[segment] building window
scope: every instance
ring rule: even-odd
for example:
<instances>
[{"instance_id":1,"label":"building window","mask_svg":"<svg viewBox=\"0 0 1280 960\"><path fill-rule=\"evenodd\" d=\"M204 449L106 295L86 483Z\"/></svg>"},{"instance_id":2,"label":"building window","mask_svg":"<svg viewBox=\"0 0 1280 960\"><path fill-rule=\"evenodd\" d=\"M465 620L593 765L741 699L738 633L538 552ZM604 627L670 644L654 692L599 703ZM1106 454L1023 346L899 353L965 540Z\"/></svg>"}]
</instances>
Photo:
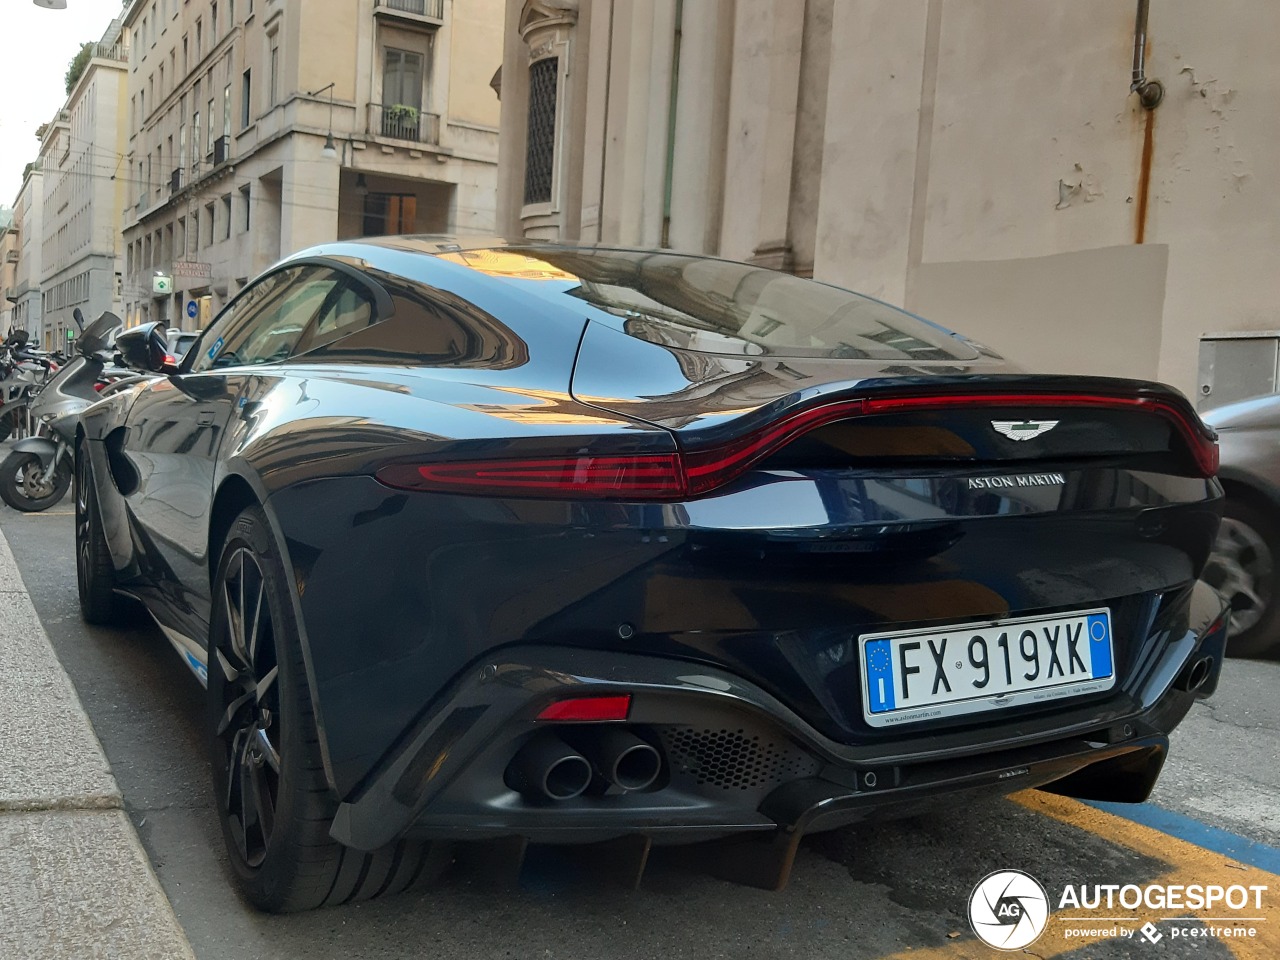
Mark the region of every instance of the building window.
<instances>
[{"instance_id":1,"label":"building window","mask_svg":"<svg viewBox=\"0 0 1280 960\"><path fill-rule=\"evenodd\" d=\"M410 194L381 194L371 193L366 195L364 203L363 236L374 236L415 233L415 229L417 196Z\"/></svg>"},{"instance_id":2,"label":"building window","mask_svg":"<svg viewBox=\"0 0 1280 960\"><path fill-rule=\"evenodd\" d=\"M251 226L251 188L248 183L240 188L240 192L242 200L243 218L243 231L248 232Z\"/></svg>"},{"instance_id":3,"label":"building window","mask_svg":"<svg viewBox=\"0 0 1280 960\"><path fill-rule=\"evenodd\" d=\"M218 5L215 1L211 6L210 20L211 40L216 43L218 35Z\"/></svg>"},{"instance_id":4,"label":"building window","mask_svg":"<svg viewBox=\"0 0 1280 960\"><path fill-rule=\"evenodd\" d=\"M225 138L230 136L232 122L231 105L232 87L230 83L227 83L224 90L223 117L224 121L223 134Z\"/></svg>"},{"instance_id":5,"label":"building window","mask_svg":"<svg viewBox=\"0 0 1280 960\"><path fill-rule=\"evenodd\" d=\"M198 155L201 130L201 114L198 110L193 113L192 128L192 138L193 154ZM194 171L198 165L198 156L193 156L192 165Z\"/></svg>"},{"instance_id":6,"label":"building window","mask_svg":"<svg viewBox=\"0 0 1280 960\"><path fill-rule=\"evenodd\" d=\"M224 227L222 235L223 240L229 239L231 235L232 215L232 196L229 194L223 196L222 200L223 210L223 221Z\"/></svg>"},{"instance_id":7,"label":"building window","mask_svg":"<svg viewBox=\"0 0 1280 960\"><path fill-rule=\"evenodd\" d=\"M205 207L205 218L207 221L207 241L206 246L210 246L214 243L215 229L215 208L213 204L207 204Z\"/></svg>"},{"instance_id":8,"label":"building window","mask_svg":"<svg viewBox=\"0 0 1280 960\"><path fill-rule=\"evenodd\" d=\"M387 107L401 105L411 107L416 111L421 110L423 99L423 57L419 53L391 48L387 48L384 55L383 102Z\"/></svg>"},{"instance_id":9,"label":"building window","mask_svg":"<svg viewBox=\"0 0 1280 960\"><path fill-rule=\"evenodd\" d=\"M215 100L211 96L207 103L207 112L208 118L205 150L207 154L211 154L213 149L214 134L215 126L214 122L215 116Z\"/></svg>"},{"instance_id":10,"label":"building window","mask_svg":"<svg viewBox=\"0 0 1280 960\"><path fill-rule=\"evenodd\" d=\"M549 203L552 197L558 67L558 58L547 58L530 65L524 200L525 204Z\"/></svg>"},{"instance_id":11,"label":"building window","mask_svg":"<svg viewBox=\"0 0 1280 960\"><path fill-rule=\"evenodd\" d=\"M241 122L242 129L249 126L251 119L251 105L252 101L251 86L251 70L246 69L242 76L242 89Z\"/></svg>"},{"instance_id":12,"label":"building window","mask_svg":"<svg viewBox=\"0 0 1280 960\"><path fill-rule=\"evenodd\" d=\"M202 20L198 17L195 23L195 49L197 62L203 57L203 39Z\"/></svg>"}]
</instances>

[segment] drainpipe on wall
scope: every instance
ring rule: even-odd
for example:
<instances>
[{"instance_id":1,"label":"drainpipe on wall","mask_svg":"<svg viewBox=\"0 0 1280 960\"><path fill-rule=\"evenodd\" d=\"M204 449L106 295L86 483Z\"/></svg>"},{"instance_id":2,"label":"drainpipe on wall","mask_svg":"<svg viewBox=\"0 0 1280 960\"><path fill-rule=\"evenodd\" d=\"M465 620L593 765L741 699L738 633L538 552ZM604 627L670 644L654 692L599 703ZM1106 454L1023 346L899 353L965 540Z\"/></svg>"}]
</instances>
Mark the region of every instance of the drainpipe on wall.
<instances>
[{"instance_id":1,"label":"drainpipe on wall","mask_svg":"<svg viewBox=\"0 0 1280 960\"><path fill-rule=\"evenodd\" d=\"M1145 78L1145 59L1149 0L1138 0L1135 26L1131 92L1138 93L1141 104L1146 110L1153 110L1163 100L1164 88L1160 81Z\"/></svg>"},{"instance_id":2,"label":"drainpipe on wall","mask_svg":"<svg viewBox=\"0 0 1280 960\"><path fill-rule=\"evenodd\" d=\"M677 102L679 85L679 64L681 49L683 0L676 0L674 39L672 57L670 91L668 111L666 154L664 177L663 212L660 246L665 248L670 246L670 233Z\"/></svg>"}]
</instances>

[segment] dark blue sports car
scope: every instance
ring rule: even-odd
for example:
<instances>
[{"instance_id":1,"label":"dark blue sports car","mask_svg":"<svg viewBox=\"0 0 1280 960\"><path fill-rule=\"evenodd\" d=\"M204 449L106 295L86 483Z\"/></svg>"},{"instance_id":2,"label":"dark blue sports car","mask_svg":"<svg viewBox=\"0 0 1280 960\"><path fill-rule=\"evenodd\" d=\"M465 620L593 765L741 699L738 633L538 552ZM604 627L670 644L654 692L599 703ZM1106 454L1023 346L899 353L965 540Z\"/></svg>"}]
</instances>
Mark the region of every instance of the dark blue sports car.
<instances>
[{"instance_id":1,"label":"dark blue sports car","mask_svg":"<svg viewBox=\"0 0 1280 960\"><path fill-rule=\"evenodd\" d=\"M717 862L748 883L783 884L802 835L865 819L1035 786L1076 796L1139 802L1155 783L1175 724L1216 685L1226 636L1223 602L1199 580L1222 513L1215 438L1178 391L1152 382L1023 374L981 345L871 299L828 285L738 263L673 253L525 243L469 245L425 237L317 246L285 260L245 287L174 367L159 323L133 328L117 339L123 362L149 376L109 391L84 417L75 460L78 581L84 618L105 623L129 596L142 602L207 689L217 802L232 865L249 900L267 910L296 910L397 891L440 862L448 841L616 843L641 865L650 845L724 840Z\"/></svg>"}]
</instances>

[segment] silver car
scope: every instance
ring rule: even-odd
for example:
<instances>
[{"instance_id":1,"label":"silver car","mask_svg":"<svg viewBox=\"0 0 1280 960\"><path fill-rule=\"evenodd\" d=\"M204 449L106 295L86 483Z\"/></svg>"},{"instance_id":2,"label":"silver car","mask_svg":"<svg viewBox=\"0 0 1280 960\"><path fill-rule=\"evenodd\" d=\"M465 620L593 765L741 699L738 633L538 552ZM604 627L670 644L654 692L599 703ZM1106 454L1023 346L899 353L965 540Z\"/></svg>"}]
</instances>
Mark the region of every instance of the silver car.
<instances>
[{"instance_id":1,"label":"silver car","mask_svg":"<svg viewBox=\"0 0 1280 960\"><path fill-rule=\"evenodd\" d=\"M1239 656L1280 655L1280 567L1276 566L1280 555L1280 394L1258 397L1215 408L1203 414L1203 419L1218 431L1221 456L1220 478L1228 498L1212 561L1203 576L1230 601L1232 608L1232 631L1227 652Z\"/></svg>"}]
</instances>

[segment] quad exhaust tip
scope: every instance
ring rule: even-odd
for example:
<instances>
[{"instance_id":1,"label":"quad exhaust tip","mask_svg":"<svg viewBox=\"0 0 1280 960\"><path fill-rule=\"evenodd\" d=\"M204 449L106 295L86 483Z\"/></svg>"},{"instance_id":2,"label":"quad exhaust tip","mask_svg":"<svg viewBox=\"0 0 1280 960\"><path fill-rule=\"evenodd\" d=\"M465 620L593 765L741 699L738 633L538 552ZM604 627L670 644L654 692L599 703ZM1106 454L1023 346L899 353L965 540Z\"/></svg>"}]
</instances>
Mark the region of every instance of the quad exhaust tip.
<instances>
[{"instance_id":1,"label":"quad exhaust tip","mask_svg":"<svg viewBox=\"0 0 1280 960\"><path fill-rule=\"evenodd\" d=\"M661 755L652 745L629 731L614 727L575 731L571 743L549 731L535 736L522 746L508 766L504 778L507 785L529 799L539 801L566 801L582 795L597 776L612 788L627 792L645 790L654 784L660 774L662 763Z\"/></svg>"}]
</instances>

